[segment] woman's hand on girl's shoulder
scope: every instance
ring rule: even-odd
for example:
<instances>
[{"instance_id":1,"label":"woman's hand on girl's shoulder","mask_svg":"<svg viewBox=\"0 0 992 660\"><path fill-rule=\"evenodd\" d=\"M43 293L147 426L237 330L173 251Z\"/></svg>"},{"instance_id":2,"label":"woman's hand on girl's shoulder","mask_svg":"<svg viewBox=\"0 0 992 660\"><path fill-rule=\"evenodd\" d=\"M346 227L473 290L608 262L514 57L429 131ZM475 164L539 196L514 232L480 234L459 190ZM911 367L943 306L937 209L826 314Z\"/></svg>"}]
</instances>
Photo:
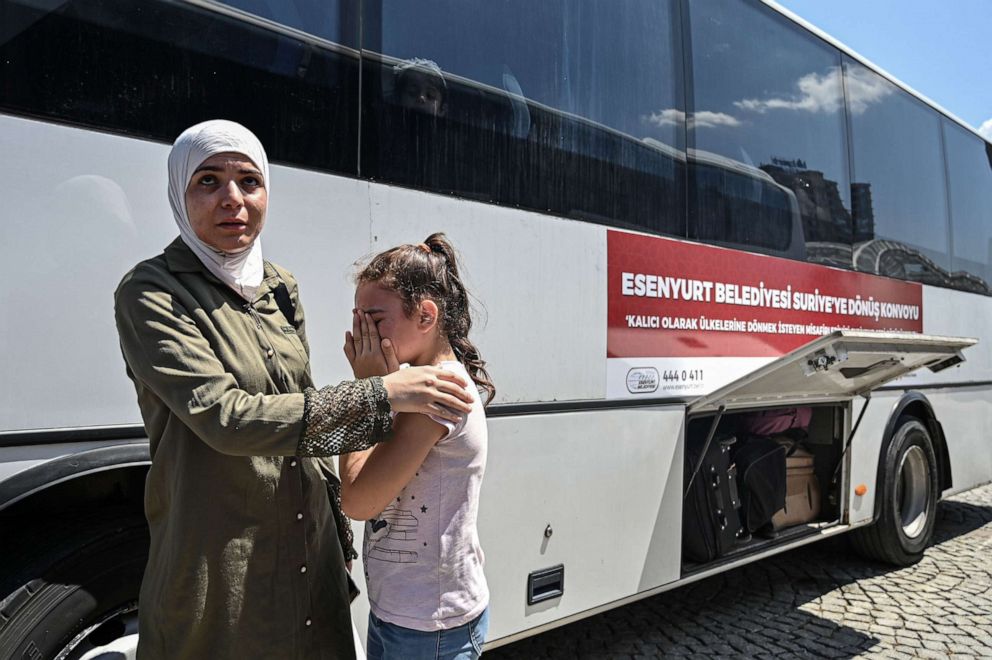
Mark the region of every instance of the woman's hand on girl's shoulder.
<instances>
[{"instance_id":1,"label":"woman's hand on girl's shoulder","mask_svg":"<svg viewBox=\"0 0 992 660\"><path fill-rule=\"evenodd\" d=\"M352 368L353 373L356 378L366 378L374 376L383 376L399 370L399 365L394 348L390 340L380 338L376 325L368 314L357 310L353 310L353 330L345 333L344 352Z\"/></svg>"},{"instance_id":2,"label":"woman's hand on girl's shoulder","mask_svg":"<svg viewBox=\"0 0 992 660\"><path fill-rule=\"evenodd\" d=\"M473 397L467 389L468 382L456 373L440 367L430 366L411 367L391 373L383 378L383 382L391 408L396 412L418 413L440 417L457 423L466 414L471 411Z\"/></svg>"}]
</instances>

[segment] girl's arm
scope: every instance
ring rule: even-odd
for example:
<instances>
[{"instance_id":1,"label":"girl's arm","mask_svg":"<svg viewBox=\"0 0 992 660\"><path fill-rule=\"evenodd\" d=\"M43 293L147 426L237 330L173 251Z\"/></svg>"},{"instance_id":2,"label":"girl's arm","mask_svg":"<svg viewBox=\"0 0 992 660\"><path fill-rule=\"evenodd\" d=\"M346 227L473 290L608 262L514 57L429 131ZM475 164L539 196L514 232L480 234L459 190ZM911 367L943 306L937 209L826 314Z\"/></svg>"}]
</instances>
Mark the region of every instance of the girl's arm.
<instances>
[{"instance_id":1,"label":"girl's arm","mask_svg":"<svg viewBox=\"0 0 992 660\"><path fill-rule=\"evenodd\" d=\"M350 517L357 520L367 520L378 516L411 480L431 449L449 431L446 427L422 414L399 414L393 422L393 441L377 445L369 450L341 455L339 461L342 485L342 510Z\"/></svg>"}]
</instances>

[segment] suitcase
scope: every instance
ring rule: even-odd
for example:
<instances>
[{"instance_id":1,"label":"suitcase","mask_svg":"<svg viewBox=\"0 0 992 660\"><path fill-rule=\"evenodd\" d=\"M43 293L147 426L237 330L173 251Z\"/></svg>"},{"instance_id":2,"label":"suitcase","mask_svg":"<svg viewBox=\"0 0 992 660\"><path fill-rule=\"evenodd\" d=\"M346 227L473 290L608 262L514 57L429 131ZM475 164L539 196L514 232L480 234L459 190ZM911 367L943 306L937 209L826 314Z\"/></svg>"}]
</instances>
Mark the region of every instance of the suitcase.
<instances>
[{"instance_id":1,"label":"suitcase","mask_svg":"<svg viewBox=\"0 0 992 660\"><path fill-rule=\"evenodd\" d=\"M769 437L783 433L791 429L806 431L810 424L812 417L812 407L795 407L757 411L743 416L741 422L740 430L749 435Z\"/></svg>"},{"instance_id":2,"label":"suitcase","mask_svg":"<svg viewBox=\"0 0 992 660\"><path fill-rule=\"evenodd\" d=\"M755 532L770 522L777 511L783 508L787 494L786 473L786 448L774 439L762 437L750 437L733 450L733 460L737 467L740 491L742 527L750 532Z\"/></svg>"},{"instance_id":3,"label":"suitcase","mask_svg":"<svg viewBox=\"0 0 992 660\"><path fill-rule=\"evenodd\" d=\"M813 521L819 516L821 504L821 492L814 468L815 464L814 456L789 438L779 440L788 451L786 459L786 495L783 508L772 517L772 524L775 531L788 527Z\"/></svg>"},{"instance_id":4,"label":"suitcase","mask_svg":"<svg viewBox=\"0 0 992 660\"><path fill-rule=\"evenodd\" d=\"M683 558L698 563L710 561L725 554L733 547L743 532L738 512L740 501L737 489L737 471L731 460L730 447L736 442L733 436L713 440L694 478L692 469L699 463L702 447L686 448L685 484L687 488L682 520Z\"/></svg>"}]
</instances>

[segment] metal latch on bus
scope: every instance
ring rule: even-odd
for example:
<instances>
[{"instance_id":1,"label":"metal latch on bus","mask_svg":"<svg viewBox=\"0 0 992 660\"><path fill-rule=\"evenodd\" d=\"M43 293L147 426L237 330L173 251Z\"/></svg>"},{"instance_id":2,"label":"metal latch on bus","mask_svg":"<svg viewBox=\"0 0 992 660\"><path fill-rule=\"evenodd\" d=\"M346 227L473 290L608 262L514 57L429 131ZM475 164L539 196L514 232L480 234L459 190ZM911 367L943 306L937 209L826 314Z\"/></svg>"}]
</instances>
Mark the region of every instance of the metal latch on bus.
<instances>
[{"instance_id":1,"label":"metal latch on bus","mask_svg":"<svg viewBox=\"0 0 992 660\"><path fill-rule=\"evenodd\" d=\"M564 589L564 564L532 572L528 575L527 592L527 604L532 605L547 600L557 598L563 595Z\"/></svg>"},{"instance_id":2,"label":"metal latch on bus","mask_svg":"<svg viewBox=\"0 0 992 660\"><path fill-rule=\"evenodd\" d=\"M941 360L937 360L928 365L928 367L932 372L936 373L943 370L961 363L965 361L963 356L959 351L947 358Z\"/></svg>"}]
</instances>

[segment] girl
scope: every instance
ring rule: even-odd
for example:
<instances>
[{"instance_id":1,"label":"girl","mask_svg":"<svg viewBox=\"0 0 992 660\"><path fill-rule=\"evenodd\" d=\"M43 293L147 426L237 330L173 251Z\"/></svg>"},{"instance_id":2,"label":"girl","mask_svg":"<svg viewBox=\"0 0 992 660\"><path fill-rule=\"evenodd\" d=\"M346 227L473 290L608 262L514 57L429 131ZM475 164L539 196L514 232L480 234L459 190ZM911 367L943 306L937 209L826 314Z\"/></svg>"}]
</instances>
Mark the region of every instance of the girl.
<instances>
[{"instance_id":1,"label":"girl","mask_svg":"<svg viewBox=\"0 0 992 660\"><path fill-rule=\"evenodd\" d=\"M478 659L488 626L488 591L476 526L479 492L486 462L487 432L484 408L476 392L471 411L456 424L437 414L401 414L395 417L393 439L370 450L341 456L343 511L352 518L366 520L363 559L371 609L367 644L369 659L394 658L412 659ZM473 381L487 394L487 405L495 391L478 351L468 338L471 322L467 293L461 281L453 248L443 234L434 234L418 245L403 245L379 254L358 274L353 332L346 333L345 352L356 374L380 375L384 364L391 373L400 363L440 366Z\"/></svg>"}]
</instances>

